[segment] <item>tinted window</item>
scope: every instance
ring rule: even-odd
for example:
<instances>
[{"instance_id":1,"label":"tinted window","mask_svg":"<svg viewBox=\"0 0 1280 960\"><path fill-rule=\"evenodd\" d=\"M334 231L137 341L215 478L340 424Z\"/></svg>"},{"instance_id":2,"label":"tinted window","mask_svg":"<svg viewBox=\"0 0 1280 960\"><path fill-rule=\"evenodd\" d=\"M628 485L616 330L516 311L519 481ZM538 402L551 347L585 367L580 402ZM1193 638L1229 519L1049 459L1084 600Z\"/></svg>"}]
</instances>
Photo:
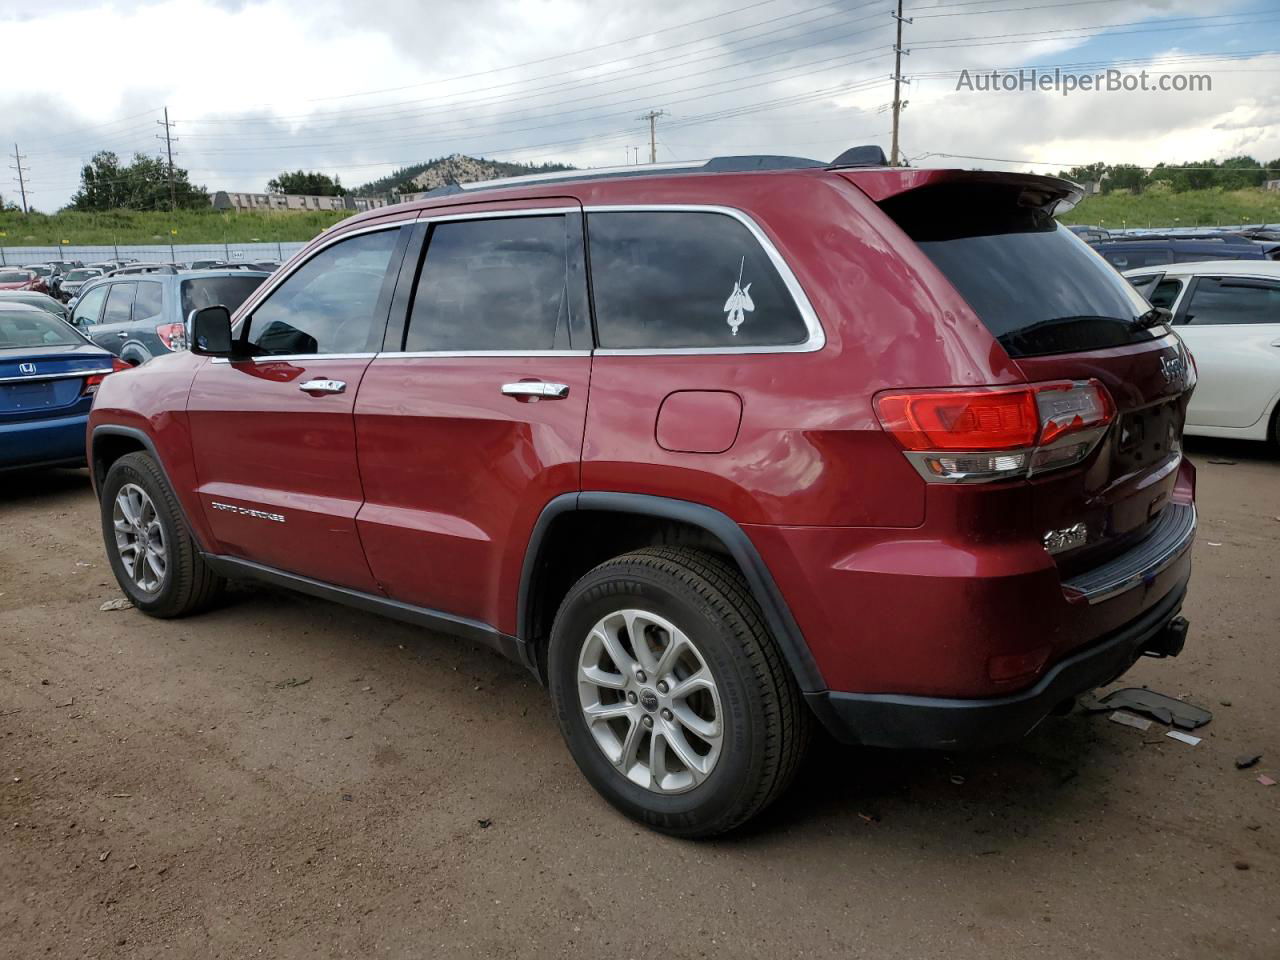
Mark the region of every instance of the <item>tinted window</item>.
<instances>
[{"instance_id":1,"label":"tinted window","mask_svg":"<svg viewBox=\"0 0 1280 960\"><path fill-rule=\"evenodd\" d=\"M78 325L96 324L108 289L108 285L102 285L91 289L83 295L77 303L72 316L72 322Z\"/></svg>"},{"instance_id":2,"label":"tinted window","mask_svg":"<svg viewBox=\"0 0 1280 960\"><path fill-rule=\"evenodd\" d=\"M1118 269L1122 270L1153 265L1167 264L1173 262L1173 254L1167 249L1159 249L1125 248L1123 249L1104 252L1104 257Z\"/></svg>"},{"instance_id":3,"label":"tinted window","mask_svg":"<svg viewBox=\"0 0 1280 960\"><path fill-rule=\"evenodd\" d=\"M1155 307L1160 307L1171 309L1182 288L1182 281L1175 279L1167 279L1156 284L1154 290L1147 294L1148 301Z\"/></svg>"},{"instance_id":4,"label":"tinted window","mask_svg":"<svg viewBox=\"0 0 1280 960\"><path fill-rule=\"evenodd\" d=\"M932 195L926 187L882 204L948 279L1010 355L1016 357L1098 349L1151 339L1154 335L1134 322L1149 309L1131 285L1073 234L1038 207L1018 206L1017 195L1004 190L963 189Z\"/></svg>"},{"instance_id":5,"label":"tinted window","mask_svg":"<svg viewBox=\"0 0 1280 960\"><path fill-rule=\"evenodd\" d=\"M111 286L107 299L107 303L102 322L106 324L128 322L131 317L131 311L136 284L131 283L119 283Z\"/></svg>"},{"instance_id":6,"label":"tinted window","mask_svg":"<svg viewBox=\"0 0 1280 960\"><path fill-rule=\"evenodd\" d=\"M133 320L139 320L148 319L157 317L162 311L163 287L159 282L141 282L136 285L137 289L133 310Z\"/></svg>"},{"instance_id":7,"label":"tinted window","mask_svg":"<svg viewBox=\"0 0 1280 960\"><path fill-rule=\"evenodd\" d=\"M807 340L808 331L795 302L770 259L747 227L733 217L715 213L672 211L593 213L587 217L592 281L600 346L608 348L743 347L795 344Z\"/></svg>"},{"instance_id":8,"label":"tinted window","mask_svg":"<svg viewBox=\"0 0 1280 960\"><path fill-rule=\"evenodd\" d=\"M390 229L343 239L314 256L284 280L252 314L249 341L258 348L258 353L272 355L366 352L381 342L386 318L375 316L379 299L399 230Z\"/></svg>"},{"instance_id":9,"label":"tinted window","mask_svg":"<svg viewBox=\"0 0 1280 960\"><path fill-rule=\"evenodd\" d=\"M407 351L546 350L569 347L568 246L564 216L531 216L434 224L416 288L405 345Z\"/></svg>"},{"instance_id":10,"label":"tinted window","mask_svg":"<svg viewBox=\"0 0 1280 960\"><path fill-rule=\"evenodd\" d=\"M181 285L182 317L187 318L192 310L214 305L222 305L233 313L263 281L265 277L249 276L228 276L199 278L183 281Z\"/></svg>"},{"instance_id":11,"label":"tinted window","mask_svg":"<svg viewBox=\"0 0 1280 960\"><path fill-rule=\"evenodd\" d=\"M6 310L0 306L0 349L26 348L44 346L79 345L85 343L65 322L37 309L24 310Z\"/></svg>"},{"instance_id":12,"label":"tinted window","mask_svg":"<svg viewBox=\"0 0 1280 960\"><path fill-rule=\"evenodd\" d=\"M1224 278L1202 277L1197 280L1184 321L1195 325L1208 324L1248 324L1265 323L1280 324L1280 285L1268 281L1246 278Z\"/></svg>"}]
</instances>

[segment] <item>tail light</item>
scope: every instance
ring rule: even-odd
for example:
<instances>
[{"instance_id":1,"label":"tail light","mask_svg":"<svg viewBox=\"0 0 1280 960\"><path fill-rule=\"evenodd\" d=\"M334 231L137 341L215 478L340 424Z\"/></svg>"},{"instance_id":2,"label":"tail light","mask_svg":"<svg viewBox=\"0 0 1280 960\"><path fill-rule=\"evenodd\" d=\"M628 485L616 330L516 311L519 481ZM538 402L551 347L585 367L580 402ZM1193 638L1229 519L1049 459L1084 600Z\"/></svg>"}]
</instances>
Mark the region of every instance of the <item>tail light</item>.
<instances>
[{"instance_id":1,"label":"tail light","mask_svg":"<svg viewBox=\"0 0 1280 960\"><path fill-rule=\"evenodd\" d=\"M100 373L86 377L82 391L82 396L95 394L98 388L109 373ZM112 373L130 369L130 365L118 357L112 357Z\"/></svg>"},{"instance_id":2,"label":"tail light","mask_svg":"<svg viewBox=\"0 0 1280 960\"><path fill-rule=\"evenodd\" d=\"M981 482L1022 477L1079 463L1091 453L1116 415L1113 401L1103 385L1097 381L1062 381L1007 387L944 389L923 391L891 391L878 395L874 403L883 428L898 441L913 464L927 480L941 482Z\"/></svg>"},{"instance_id":3,"label":"tail light","mask_svg":"<svg viewBox=\"0 0 1280 960\"><path fill-rule=\"evenodd\" d=\"M156 328L156 333L166 348L172 351L179 351L188 349L187 331L184 323L179 322L159 325Z\"/></svg>"}]
</instances>

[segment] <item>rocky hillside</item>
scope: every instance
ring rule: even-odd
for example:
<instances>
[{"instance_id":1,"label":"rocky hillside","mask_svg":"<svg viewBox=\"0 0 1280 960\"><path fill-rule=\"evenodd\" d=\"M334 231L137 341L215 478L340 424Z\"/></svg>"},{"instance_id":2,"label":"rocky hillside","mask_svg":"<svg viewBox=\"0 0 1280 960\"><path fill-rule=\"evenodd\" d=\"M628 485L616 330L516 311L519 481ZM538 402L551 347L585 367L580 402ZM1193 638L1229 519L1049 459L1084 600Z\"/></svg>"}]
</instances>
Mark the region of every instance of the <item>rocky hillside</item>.
<instances>
[{"instance_id":1,"label":"rocky hillside","mask_svg":"<svg viewBox=\"0 0 1280 960\"><path fill-rule=\"evenodd\" d=\"M388 176L371 182L353 190L354 195L367 196L410 193L429 190L452 183L466 183L506 177L574 169L568 165L554 163L537 165L504 162L456 154L403 168Z\"/></svg>"}]
</instances>

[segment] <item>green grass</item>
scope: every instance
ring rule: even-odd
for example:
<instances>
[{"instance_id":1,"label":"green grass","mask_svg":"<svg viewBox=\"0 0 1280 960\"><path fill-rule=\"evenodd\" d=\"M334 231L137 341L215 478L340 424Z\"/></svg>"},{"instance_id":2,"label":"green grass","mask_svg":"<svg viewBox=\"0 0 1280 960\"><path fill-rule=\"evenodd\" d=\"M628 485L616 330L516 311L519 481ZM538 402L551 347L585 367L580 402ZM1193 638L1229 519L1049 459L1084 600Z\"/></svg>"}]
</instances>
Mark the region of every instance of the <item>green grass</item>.
<instances>
[{"instance_id":1,"label":"green grass","mask_svg":"<svg viewBox=\"0 0 1280 960\"><path fill-rule=\"evenodd\" d=\"M1138 195L1116 192L1087 198L1060 219L1069 224L1095 224L1110 229L1143 227L1208 226L1260 223L1280 223L1280 192L1253 188L1230 191L1210 189L1177 193L1158 189L1149 189Z\"/></svg>"},{"instance_id":2,"label":"green grass","mask_svg":"<svg viewBox=\"0 0 1280 960\"><path fill-rule=\"evenodd\" d=\"M291 213L226 213L210 210L180 210L174 213L155 211L62 212L51 215L34 213L27 215L10 211L0 212L0 246L41 246L62 244L87 245L177 243L269 242L307 241L351 213L346 212L322 211Z\"/></svg>"}]
</instances>

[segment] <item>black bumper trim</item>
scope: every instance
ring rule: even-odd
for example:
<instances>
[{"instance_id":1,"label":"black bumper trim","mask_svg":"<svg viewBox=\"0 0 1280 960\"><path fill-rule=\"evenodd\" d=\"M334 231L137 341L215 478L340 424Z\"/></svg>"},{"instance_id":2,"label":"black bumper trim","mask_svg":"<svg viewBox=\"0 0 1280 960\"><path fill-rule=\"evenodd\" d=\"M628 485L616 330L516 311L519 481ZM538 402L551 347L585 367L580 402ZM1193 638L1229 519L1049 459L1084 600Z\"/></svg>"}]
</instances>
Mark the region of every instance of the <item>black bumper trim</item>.
<instances>
[{"instance_id":1,"label":"black bumper trim","mask_svg":"<svg viewBox=\"0 0 1280 960\"><path fill-rule=\"evenodd\" d=\"M817 716L835 737L847 743L881 747L939 749L979 748L1021 739L1063 702L1109 682L1126 672L1147 648L1162 649L1158 639L1179 612L1187 591L1186 577L1173 590L1137 619L1087 648L1058 661L1034 686L1015 694L991 699L953 699L891 694L865 694L828 691L804 695Z\"/></svg>"}]
</instances>

